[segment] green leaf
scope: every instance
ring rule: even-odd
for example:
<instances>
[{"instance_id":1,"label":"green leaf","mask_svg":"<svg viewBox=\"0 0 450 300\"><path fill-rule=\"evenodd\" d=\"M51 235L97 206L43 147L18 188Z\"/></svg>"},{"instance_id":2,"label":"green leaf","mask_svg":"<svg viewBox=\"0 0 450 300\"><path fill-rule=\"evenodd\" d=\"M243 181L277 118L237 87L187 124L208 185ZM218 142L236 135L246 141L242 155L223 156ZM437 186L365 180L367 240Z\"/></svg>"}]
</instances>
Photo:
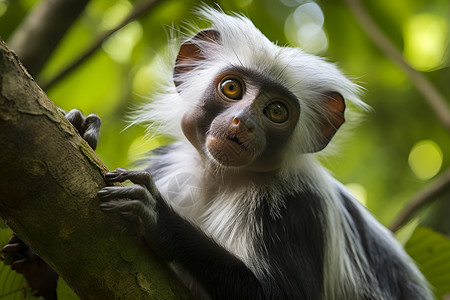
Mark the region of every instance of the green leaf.
<instances>
[{"instance_id":1,"label":"green leaf","mask_svg":"<svg viewBox=\"0 0 450 300\"><path fill-rule=\"evenodd\" d=\"M418 220L416 219L415 219L410 222L404 226L399 229L395 234L395 236L399 243L404 247L406 244L410 239L414 233L417 228L419 224Z\"/></svg>"},{"instance_id":2,"label":"green leaf","mask_svg":"<svg viewBox=\"0 0 450 300\"><path fill-rule=\"evenodd\" d=\"M30 300L43 299L39 297L33 296L32 292L28 285L27 281L23 275L11 270L10 264L7 260L13 258L3 257L0 251L0 259L4 261L0 263L0 300L6 299L9 300L21 300L28 299ZM57 288L58 299L63 300L77 300L79 298L61 277L59 278ZM9 228L0 228L0 250L5 245L6 245L12 232ZM0 219L0 224L5 224L1 221Z\"/></svg>"},{"instance_id":3,"label":"green leaf","mask_svg":"<svg viewBox=\"0 0 450 300\"><path fill-rule=\"evenodd\" d=\"M57 287L57 291L58 299L61 300L75 300L80 299L75 293L67 284L62 278L59 278Z\"/></svg>"},{"instance_id":4,"label":"green leaf","mask_svg":"<svg viewBox=\"0 0 450 300\"><path fill-rule=\"evenodd\" d=\"M22 275L15 272L16 271L11 270L10 266L5 264L4 262L0 262L0 299L16 300L23 299L39 299L36 297L32 296L31 290L28 286L26 279ZM0 228L0 250L7 243L10 236L11 236L12 232L9 228ZM1 255L0 258L5 259Z\"/></svg>"},{"instance_id":5,"label":"green leaf","mask_svg":"<svg viewBox=\"0 0 450 300\"><path fill-rule=\"evenodd\" d=\"M450 293L450 240L444 236L428 228L418 226L404 247L409 254L415 261L420 269L431 285L436 298L441 299L445 294Z\"/></svg>"}]
</instances>

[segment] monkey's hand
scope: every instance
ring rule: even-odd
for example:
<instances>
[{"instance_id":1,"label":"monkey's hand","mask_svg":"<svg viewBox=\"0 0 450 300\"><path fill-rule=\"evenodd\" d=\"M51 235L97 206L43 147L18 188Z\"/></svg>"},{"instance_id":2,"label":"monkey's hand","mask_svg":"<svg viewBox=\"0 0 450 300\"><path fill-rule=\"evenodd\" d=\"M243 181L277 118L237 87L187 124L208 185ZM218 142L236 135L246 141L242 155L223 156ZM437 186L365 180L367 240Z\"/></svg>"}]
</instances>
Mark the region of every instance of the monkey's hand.
<instances>
[{"instance_id":1,"label":"monkey's hand","mask_svg":"<svg viewBox=\"0 0 450 300\"><path fill-rule=\"evenodd\" d=\"M98 115L92 114L85 116L82 113L82 112L76 109L72 109L72 110L68 112L65 116L73 126L77 129L78 133L82 136L84 140L86 140L93 150L95 150L97 145L100 127L101 125L101 120Z\"/></svg>"},{"instance_id":2,"label":"monkey's hand","mask_svg":"<svg viewBox=\"0 0 450 300\"><path fill-rule=\"evenodd\" d=\"M3 247L2 251L6 254L6 260L10 259L11 269L15 270L15 271L24 275L28 282L30 287L46 299L57 299L56 288L58 276L56 272L41 258L35 254L35 252L24 243L17 235L13 234L10 238L7 245Z\"/></svg>"},{"instance_id":3,"label":"monkey's hand","mask_svg":"<svg viewBox=\"0 0 450 300\"><path fill-rule=\"evenodd\" d=\"M121 187L116 186L106 187L98 192L98 196L103 202L99 205L105 213L115 213L131 217L141 225L142 233L147 243L159 258L167 262L175 262L181 266L200 282L212 299L264 299L264 289L255 274L238 258L226 250L193 224L175 212L165 201L156 187L150 174L144 170L131 171L123 169L117 169L104 175L111 182L121 182L129 180L136 184L131 186Z\"/></svg>"},{"instance_id":4,"label":"monkey's hand","mask_svg":"<svg viewBox=\"0 0 450 300\"><path fill-rule=\"evenodd\" d=\"M122 187L116 186L105 187L98 192L98 198L104 202L100 204L100 208L106 213L117 213L133 219L138 219L142 228L144 237L151 246L154 242L155 232L155 227L158 217L158 210L161 206L165 206L164 200L156 187L150 174L144 170L128 170L120 168L110 172L108 172L105 176L110 183L117 182L123 182L129 179L134 185Z\"/></svg>"}]
</instances>

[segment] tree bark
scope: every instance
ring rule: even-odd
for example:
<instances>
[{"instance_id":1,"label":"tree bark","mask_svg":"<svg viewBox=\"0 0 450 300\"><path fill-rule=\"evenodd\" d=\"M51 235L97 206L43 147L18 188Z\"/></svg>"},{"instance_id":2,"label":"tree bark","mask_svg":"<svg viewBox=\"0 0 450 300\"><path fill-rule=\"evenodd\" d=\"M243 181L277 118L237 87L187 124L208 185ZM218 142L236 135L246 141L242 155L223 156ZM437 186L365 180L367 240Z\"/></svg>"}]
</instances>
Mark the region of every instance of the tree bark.
<instances>
[{"instance_id":1,"label":"tree bark","mask_svg":"<svg viewBox=\"0 0 450 300\"><path fill-rule=\"evenodd\" d=\"M106 185L103 175L107 169L87 144L33 80L4 42L0 41L0 216L10 228L20 236L35 252L46 260L67 282L82 299L172 299L187 298L185 290L166 266L160 263L138 238L136 228L130 228L130 222L116 215L105 215L100 210L96 192Z\"/></svg>"}]
</instances>

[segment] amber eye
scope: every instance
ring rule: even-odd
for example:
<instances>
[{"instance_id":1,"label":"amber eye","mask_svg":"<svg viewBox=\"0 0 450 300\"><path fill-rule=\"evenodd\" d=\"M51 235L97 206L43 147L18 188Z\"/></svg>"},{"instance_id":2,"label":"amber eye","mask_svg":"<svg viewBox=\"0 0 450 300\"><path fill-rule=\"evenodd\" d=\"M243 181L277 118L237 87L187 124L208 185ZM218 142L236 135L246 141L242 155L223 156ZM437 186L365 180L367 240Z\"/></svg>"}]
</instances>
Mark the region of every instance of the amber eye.
<instances>
[{"instance_id":1,"label":"amber eye","mask_svg":"<svg viewBox=\"0 0 450 300\"><path fill-rule=\"evenodd\" d=\"M219 85L219 88L222 94L226 97L233 100L238 100L242 99L243 93L243 88L242 84L239 80L231 78L223 80Z\"/></svg>"},{"instance_id":2,"label":"amber eye","mask_svg":"<svg viewBox=\"0 0 450 300\"><path fill-rule=\"evenodd\" d=\"M263 112L266 117L273 122L278 123L282 123L288 120L288 110L286 106L283 103L279 102L273 102L264 108Z\"/></svg>"}]
</instances>

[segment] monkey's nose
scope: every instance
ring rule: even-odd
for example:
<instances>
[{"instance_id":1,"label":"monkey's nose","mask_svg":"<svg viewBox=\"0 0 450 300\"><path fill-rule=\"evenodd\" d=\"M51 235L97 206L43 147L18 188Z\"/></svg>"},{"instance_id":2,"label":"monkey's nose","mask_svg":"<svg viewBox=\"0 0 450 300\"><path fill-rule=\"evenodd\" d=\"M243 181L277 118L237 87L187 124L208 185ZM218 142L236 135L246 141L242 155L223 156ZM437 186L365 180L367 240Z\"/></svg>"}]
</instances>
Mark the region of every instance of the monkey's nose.
<instances>
[{"instance_id":1,"label":"monkey's nose","mask_svg":"<svg viewBox=\"0 0 450 300\"><path fill-rule=\"evenodd\" d=\"M235 116L232 121L233 126L238 127L239 130L242 131L246 131L250 133L252 133L254 129L254 122L250 122L252 121L248 119L244 121L242 118Z\"/></svg>"}]
</instances>

